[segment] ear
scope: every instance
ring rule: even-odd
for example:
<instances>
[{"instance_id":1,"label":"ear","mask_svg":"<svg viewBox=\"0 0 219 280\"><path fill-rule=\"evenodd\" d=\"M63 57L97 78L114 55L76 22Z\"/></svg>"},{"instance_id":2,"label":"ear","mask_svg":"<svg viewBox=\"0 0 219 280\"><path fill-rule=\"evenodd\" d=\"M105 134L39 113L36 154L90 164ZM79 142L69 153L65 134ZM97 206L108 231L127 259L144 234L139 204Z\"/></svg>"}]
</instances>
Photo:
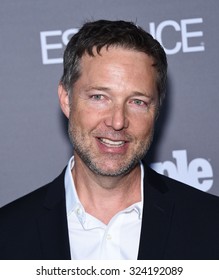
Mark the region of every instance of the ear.
<instances>
[{"instance_id":1,"label":"ear","mask_svg":"<svg viewBox=\"0 0 219 280\"><path fill-rule=\"evenodd\" d=\"M64 88L62 84L60 83L58 87L58 94L60 106L63 112L68 119L69 117L70 110L69 103L69 97L67 92Z\"/></svg>"}]
</instances>

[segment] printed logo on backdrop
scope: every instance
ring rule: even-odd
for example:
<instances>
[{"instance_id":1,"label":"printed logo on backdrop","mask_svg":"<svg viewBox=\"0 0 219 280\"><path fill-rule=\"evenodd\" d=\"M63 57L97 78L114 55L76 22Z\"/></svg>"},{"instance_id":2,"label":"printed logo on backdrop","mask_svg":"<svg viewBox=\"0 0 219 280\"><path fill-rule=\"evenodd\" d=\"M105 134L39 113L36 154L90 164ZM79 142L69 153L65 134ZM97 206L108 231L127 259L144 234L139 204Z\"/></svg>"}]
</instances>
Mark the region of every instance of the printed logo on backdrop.
<instances>
[{"instance_id":1,"label":"printed logo on backdrop","mask_svg":"<svg viewBox=\"0 0 219 280\"><path fill-rule=\"evenodd\" d=\"M207 159L201 158L196 158L188 162L187 154L187 150L177 150L172 152L173 161L168 161L152 163L151 166L157 172L194 187L203 191L209 191L213 185L213 170L211 165Z\"/></svg>"},{"instance_id":2,"label":"printed logo on backdrop","mask_svg":"<svg viewBox=\"0 0 219 280\"><path fill-rule=\"evenodd\" d=\"M196 52L200 52L205 50L203 39L203 32L201 29L203 21L203 18L194 18L190 19L183 19L178 22L173 20L169 20L163 21L158 24L151 22L149 24L149 31L163 46L168 56L169 55L173 55L179 52L187 53ZM63 33L61 30L45 31L40 32L40 36L42 57L42 63L46 65L47 64L59 64L63 62L62 55L61 56L62 51L67 44L71 36L72 36L79 30L76 28L65 30ZM171 32L173 38L178 37L171 43L171 47L165 43L165 37L168 32Z\"/></svg>"}]
</instances>

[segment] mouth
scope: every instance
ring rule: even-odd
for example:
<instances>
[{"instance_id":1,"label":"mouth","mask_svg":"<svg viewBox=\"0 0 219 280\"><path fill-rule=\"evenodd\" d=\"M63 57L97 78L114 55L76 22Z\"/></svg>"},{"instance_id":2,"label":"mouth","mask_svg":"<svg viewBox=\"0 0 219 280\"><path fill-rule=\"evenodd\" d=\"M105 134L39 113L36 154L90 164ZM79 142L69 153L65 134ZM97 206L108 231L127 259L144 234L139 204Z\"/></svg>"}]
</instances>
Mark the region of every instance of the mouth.
<instances>
[{"instance_id":1,"label":"mouth","mask_svg":"<svg viewBox=\"0 0 219 280\"><path fill-rule=\"evenodd\" d=\"M123 146L126 142L127 141L119 140L113 140L105 138L98 138L99 141L106 146L111 148L112 147L119 147Z\"/></svg>"}]
</instances>

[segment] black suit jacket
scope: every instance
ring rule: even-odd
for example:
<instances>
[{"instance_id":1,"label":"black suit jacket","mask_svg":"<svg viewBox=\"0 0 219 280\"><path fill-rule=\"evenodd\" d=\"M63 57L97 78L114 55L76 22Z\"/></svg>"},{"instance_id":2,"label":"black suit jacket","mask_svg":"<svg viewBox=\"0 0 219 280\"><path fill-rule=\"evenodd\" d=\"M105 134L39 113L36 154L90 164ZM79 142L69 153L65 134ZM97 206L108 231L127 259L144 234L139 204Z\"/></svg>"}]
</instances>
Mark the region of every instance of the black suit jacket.
<instances>
[{"instance_id":1,"label":"black suit jacket","mask_svg":"<svg viewBox=\"0 0 219 280\"><path fill-rule=\"evenodd\" d=\"M145 166L144 193L144 202L143 217L139 249L138 259L219 259L219 198L215 196L205 193L161 175ZM70 250L68 234L65 199L64 179L65 169L61 175L52 182L45 186L5 206L0 209L0 259L70 259Z\"/></svg>"}]
</instances>

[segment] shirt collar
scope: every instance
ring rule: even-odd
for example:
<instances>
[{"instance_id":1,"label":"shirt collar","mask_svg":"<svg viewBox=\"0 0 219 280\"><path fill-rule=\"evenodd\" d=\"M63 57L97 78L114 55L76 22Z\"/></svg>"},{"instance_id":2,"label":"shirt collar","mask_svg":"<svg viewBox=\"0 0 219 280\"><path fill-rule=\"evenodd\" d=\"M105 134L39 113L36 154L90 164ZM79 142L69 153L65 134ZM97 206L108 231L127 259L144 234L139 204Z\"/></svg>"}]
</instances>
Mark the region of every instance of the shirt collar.
<instances>
[{"instance_id":1,"label":"shirt collar","mask_svg":"<svg viewBox=\"0 0 219 280\"><path fill-rule=\"evenodd\" d=\"M65 184L66 202L66 207L67 215L69 215L75 210L77 206L81 204L79 199L77 193L72 175L72 171L74 164L74 157L71 157L68 163L67 168L65 174Z\"/></svg>"},{"instance_id":2,"label":"shirt collar","mask_svg":"<svg viewBox=\"0 0 219 280\"><path fill-rule=\"evenodd\" d=\"M67 167L65 174L65 184L66 202L66 206L67 216L69 216L76 208L80 207L81 211L85 213L83 206L80 201L78 197L74 182L72 175L72 170L74 166L74 156L72 156L69 161ZM143 205L143 194L144 196L143 188L144 172L144 168L142 162L140 162L141 174L141 201L132 205L123 211L129 211L134 208L138 213L139 215L139 219L143 218L142 217Z\"/></svg>"}]
</instances>

